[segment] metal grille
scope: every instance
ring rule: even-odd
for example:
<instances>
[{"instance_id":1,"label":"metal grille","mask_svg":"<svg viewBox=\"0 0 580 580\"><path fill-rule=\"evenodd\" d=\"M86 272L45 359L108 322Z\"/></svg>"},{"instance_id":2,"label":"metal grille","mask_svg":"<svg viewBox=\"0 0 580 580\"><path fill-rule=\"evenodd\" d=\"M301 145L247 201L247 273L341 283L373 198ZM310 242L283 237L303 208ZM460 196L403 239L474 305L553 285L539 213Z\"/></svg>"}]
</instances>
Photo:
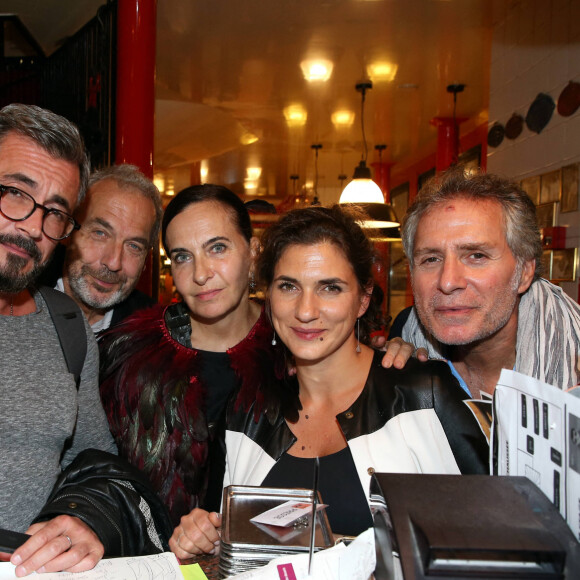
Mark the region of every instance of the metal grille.
<instances>
[{"instance_id":1,"label":"metal grille","mask_svg":"<svg viewBox=\"0 0 580 580\"><path fill-rule=\"evenodd\" d=\"M114 108L116 56L116 2L111 2L99 8L95 17L77 33L66 41L61 48L49 57L42 68L40 105L66 117L77 124L82 134L89 152L93 169L110 165L114 157Z\"/></svg>"}]
</instances>

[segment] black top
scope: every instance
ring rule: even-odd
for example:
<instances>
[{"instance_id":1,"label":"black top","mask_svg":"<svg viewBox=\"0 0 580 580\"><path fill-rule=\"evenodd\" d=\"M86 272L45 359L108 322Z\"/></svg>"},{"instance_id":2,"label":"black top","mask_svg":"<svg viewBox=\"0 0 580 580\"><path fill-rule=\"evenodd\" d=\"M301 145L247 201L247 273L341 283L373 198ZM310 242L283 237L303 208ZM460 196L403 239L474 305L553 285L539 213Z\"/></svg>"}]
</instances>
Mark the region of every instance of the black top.
<instances>
[{"instance_id":1,"label":"black top","mask_svg":"<svg viewBox=\"0 0 580 580\"><path fill-rule=\"evenodd\" d=\"M373 526L370 510L355 467L350 449L348 446L336 453L320 458L319 483L319 490L323 503L328 504L327 514L332 532L338 534L356 536ZM312 489L315 458L300 458L284 453L263 481L262 486L269 487L302 488Z\"/></svg>"},{"instance_id":2,"label":"black top","mask_svg":"<svg viewBox=\"0 0 580 580\"><path fill-rule=\"evenodd\" d=\"M217 352L195 349L201 362L200 377L203 384L212 386L207 394L206 413L206 418L212 432L212 426L221 420L229 397L237 385L237 379L234 371L231 366L230 355L226 352ZM180 304L167 310L165 316L165 321L172 338L187 348L192 349L191 340L191 322L188 312L184 305Z\"/></svg>"},{"instance_id":3,"label":"black top","mask_svg":"<svg viewBox=\"0 0 580 580\"><path fill-rule=\"evenodd\" d=\"M215 352L196 349L200 360L200 378L203 385L211 385L206 394L206 407L205 412L209 434L209 453L212 458L210 465L207 490L203 503L204 510L212 511L219 511L221 502L226 450L223 435L225 431L225 412L229 398L238 385L237 377L231 366L230 355L226 352ZM191 349L191 324L189 315L184 308L174 308L174 312L168 309L165 319L172 338L184 346Z\"/></svg>"},{"instance_id":4,"label":"black top","mask_svg":"<svg viewBox=\"0 0 580 580\"><path fill-rule=\"evenodd\" d=\"M202 364L201 371L201 377L204 384L211 385L211 389L208 389L207 398L207 409L206 414L207 420L210 425L217 422L221 419L230 396L236 387L237 383L236 375L230 365L230 356L225 352L215 352L198 350Z\"/></svg>"},{"instance_id":5,"label":"black top","mask_svg":"<svg viewBox=\"0 0 580 580\"><path fill-rule=\"evenodd\" d=\"M237 382L236 376L230 364L230 356L224 352L198 351L201 362L201 377L203 384L212 386L208 389L206 415L208 424L210 455L213 459L210 463L207 491L203 503L204 510L212 511L219 511L221 502L226 452L223 436L225 429L225 413L228 399L236 388Z\"/></svg>"}]
</instances>

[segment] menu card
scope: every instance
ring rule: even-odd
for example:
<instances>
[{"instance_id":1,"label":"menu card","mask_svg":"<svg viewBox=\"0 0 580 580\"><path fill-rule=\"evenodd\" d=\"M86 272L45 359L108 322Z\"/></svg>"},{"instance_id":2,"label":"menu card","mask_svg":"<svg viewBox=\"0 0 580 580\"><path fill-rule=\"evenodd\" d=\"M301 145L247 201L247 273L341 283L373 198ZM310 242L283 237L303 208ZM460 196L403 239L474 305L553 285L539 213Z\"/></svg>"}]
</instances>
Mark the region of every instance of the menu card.
<instances>
[{"instance_id":1,"label":"menu card","mask_svg":"<svg viewBox=\"0 0 580 580\"><path fill-rule=\"evenodd\" d=\"M44 573L38 576L44 580L125 580L129 578L135 578L141 580L183 580L183 575L176 557L173 553L169 552L149 556L103 559L91 570L84 572L70 572ZM8 562L1 562L0 567L0 580L17 578L14 573L15 567Z\"/></svg>"},{"instance_id":2,"label":"menu card","mask_svg":"<svg viewBox=\"0 0 580 580\"><path fill-rule=\"evenodd\" d=\"M495 450L493 470L496 475L526 476L536 484L552 502L566 520L576 538L580 541L580 399L556 387L516 372L503 369L494 394L494 425L491 449Z\"/></svg>"}]
</instances>

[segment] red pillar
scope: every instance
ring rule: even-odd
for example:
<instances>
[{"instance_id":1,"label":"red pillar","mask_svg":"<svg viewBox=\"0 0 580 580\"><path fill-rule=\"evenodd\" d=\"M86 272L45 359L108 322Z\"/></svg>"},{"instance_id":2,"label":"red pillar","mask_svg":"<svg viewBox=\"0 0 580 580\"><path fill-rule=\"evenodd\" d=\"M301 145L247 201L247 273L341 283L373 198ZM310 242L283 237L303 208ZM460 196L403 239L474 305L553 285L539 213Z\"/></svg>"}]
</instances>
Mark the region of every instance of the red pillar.
<instances>
[{"instance_id":1,"label":"red pillar","mask_svg":"<svg viewBox=\"0 0 580 580\"><path fill-rule=\"evenodd\" d=\"M385 198L385 203L390 203L390 170L394 163L392 162L372 162L371 166L374 170L374 179L377 184L383 193Z\"/></svg>"},{"instance_id":2,"label":"red pillar","mask_svg":"<svg viewBox=\"0 0 580 580\"><path fill-rule=\"evenodd\" d=\"M118 0L117 7L117 76L116 99L116 137L115 160L117 164L128 163L138 166L146 176L153 179L154 118L155 98L155 50L156 28L156 0ZM150 255L138 285L140 290L157 298L158 290L157 280L159 273L158 250L155 246L152 258Z\"/></svg>"},{"instance_id":3,"label":"red pillar","mask_svg":"<svg viewBox=\"0 0 580 580\"><path fill-rule=\"evenodd\" d=\"M117 83L116 106L116 163L131 163L138 166L148 177L153 178L154 111L155 89L154 85L155 75L156 0L119 0L117 10L118 17L117 28Z\"/></svg>"},{"instance_id":4,"label":"red pillar","mask_svg":"<svg viewBox=\"0 0 580 580\"><path fill-rule=\"evenodd\" d=\"M459 147L459 124L467 119L462 118L442 117L435 117L429 122L438 128L436 159L436 169L437 173L445 170L455 163L457 163Z\"/></svg>"}]
</instances>

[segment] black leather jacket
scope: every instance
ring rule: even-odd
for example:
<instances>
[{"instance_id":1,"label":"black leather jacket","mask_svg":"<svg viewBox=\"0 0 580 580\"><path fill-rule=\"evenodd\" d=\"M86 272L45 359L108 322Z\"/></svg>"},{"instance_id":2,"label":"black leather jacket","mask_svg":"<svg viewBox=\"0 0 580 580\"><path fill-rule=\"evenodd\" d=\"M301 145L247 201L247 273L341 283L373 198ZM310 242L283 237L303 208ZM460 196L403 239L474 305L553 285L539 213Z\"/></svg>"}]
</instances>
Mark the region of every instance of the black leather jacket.
<instances>
[{"instance_id":1,"label":"black leather jacket","mask_svg":"<svg viewBox=\"0 0 580 580\"><path fill-rule=\"evenodd\" d=\"M364 389L352 405L336 417L349 447L356 440L356 449L350 447L363 490L368 491L371 474L375 472L446 473L489 474L489 445L471 410L462 402L468 396L461 388L446 363L439 361L419 362L412 358L403 369L386 369L381 366L382 352L377 352L374 357ZM228 442L224 485L260 485L273 466L296 440L281 411L270 416L261 412L256 419L252 409L248 412L234 409L230 404L227 417ZM297 394L297 385L294 377L287 381L278 393L278 399L293 389ZM420 417L407 422L405 415L423 411ZM451 454L456 466L450 465Z\"/></svg>"},{"instance_id":2,"label":"black leather jacket","mask_svg":"<svg viewBox=\"0 0 580 580\"><path fill-rule=\"evenodd\" d=\"M105 548L105 557L136 556L168 551L168 541L173 531L167 510L158 496L153 492L147 479L141 472L121 458L101 450L89 449L80 453L61 475L57 481L46 504L34 522L45 521L63 514L74 516L86 523L97 535Z\"/></svg>"}]
</instances>

